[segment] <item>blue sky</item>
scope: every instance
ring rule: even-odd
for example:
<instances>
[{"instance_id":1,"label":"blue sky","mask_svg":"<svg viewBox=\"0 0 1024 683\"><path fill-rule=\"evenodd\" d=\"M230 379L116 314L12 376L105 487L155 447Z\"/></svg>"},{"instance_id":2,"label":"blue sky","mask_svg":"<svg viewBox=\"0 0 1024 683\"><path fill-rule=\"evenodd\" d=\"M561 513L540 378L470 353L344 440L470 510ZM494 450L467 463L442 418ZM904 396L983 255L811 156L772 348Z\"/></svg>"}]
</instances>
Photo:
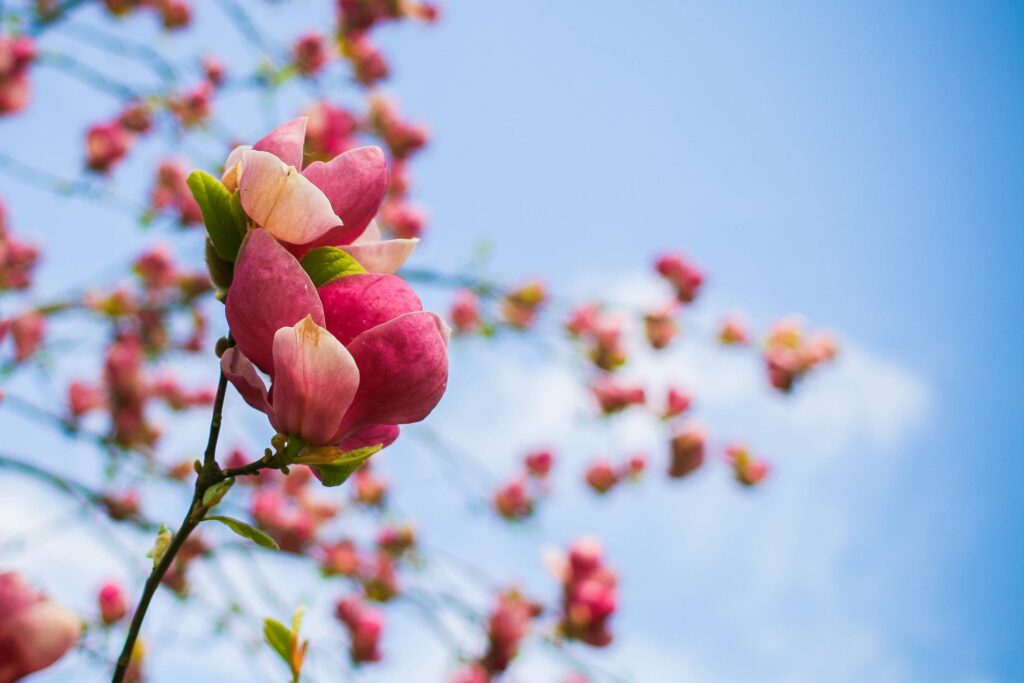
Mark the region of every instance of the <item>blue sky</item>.
<instances>
[{"instance_id":1,"label":"blue sky","mask_svg":"<svg viewBox=\"0 0 1024 683\"><path fill-rule=\"evenodd\" d=\"M493 243L492 269L501 276L543 275L558 292L650 301L649 264L660 248L681 248L709 270L707 295L693 314L698 322L739 307L761 325L792 310L840 333L846 351L837 367L814 378L794 400L782 401L763 388L756 364L694 344L654 364L700 389L702 417L716 434L745 438L773 457L777 475L762 492L738 492L719 471L675 487L653 476L644 492L627 491L597 504L574 485L580 464L608 441L578 428L578 384L539 349L514 342L454 349L451 390L435 423L477 454L496 475L511 470L522 449L546 440L565 447L564 500L528 529L505 533L472 516L413 440L392 450L384 464L429 535L531 585L545 586L535 547L562 544L585 530L600 531L625 578L617 644L600 660L643 681L903 681L1004 682L1024 679L1024 631L1021 468L1024 289L1024 6L987 1L954 8L921 3L777 3L753 8L730 3L489 3L449 0L439 26L385 32L403 110L430 123L435 143L415 166L416 191L434 218L418 264L454 269L485 239ZM125 260L144 239L129 222L81 203L60 206L4 177L0 190L19 230L50 242L45 271L55 291L66 286L63 273L87 260L96 267ZM78 131L116 106L56 74L42 74L31 116L0 124L0 149L72 172L80 155ZM258 14L287 37L327 16L318 3ZM252 137L268 126L255 104L239 99L224 114ZM659 445L640 423L619 425L615 446ZM128 193L144 189L144 151L117 178ZM194 40L217 39L227 56L247 57L246 46L201 26ZM367 679L404 680L400 661ZM421 661L445 667L426 641ZM168 653L166 677L188 663ZM39 136L40 121L62 126L59 134ZM545 666L527 653L527 672ZM187 45L157 44L190 55ZM279 99L282 119L295 109ZM31 554L21 561L45 573Z\"/></svg>"}]
</instances>

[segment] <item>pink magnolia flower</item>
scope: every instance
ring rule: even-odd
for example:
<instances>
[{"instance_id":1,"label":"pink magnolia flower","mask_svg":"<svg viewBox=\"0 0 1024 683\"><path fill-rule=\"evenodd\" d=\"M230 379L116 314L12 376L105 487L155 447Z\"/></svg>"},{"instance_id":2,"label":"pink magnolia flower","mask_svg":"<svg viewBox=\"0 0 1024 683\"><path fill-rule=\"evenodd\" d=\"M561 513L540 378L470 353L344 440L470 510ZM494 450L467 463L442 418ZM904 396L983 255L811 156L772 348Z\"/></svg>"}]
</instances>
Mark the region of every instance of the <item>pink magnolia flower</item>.
<instances>
[{"instance_id":1,"label":"pink magnolia flower","mask_svg":"<svg viewBox=\"0 0 1024 683\"><path fill-rule=\"evenodd\" d=\"M173 159L167 159L160 162L157 168L156 179L150 195L150 210L155 213L166 211L172 212L177 218L180 225L184 226L202 224L202 214L187 184L188 170L181 161Z\"/></svg>"},{"instance_id":2,"label":"pink magnolia flower","mask_svg":"<svg viewBox=\"0 0 1024 683\"><path fill-rule=\"evenodd\" d=\"M320 562L322 571L326 575L355 576L360 566L361 557L358 549L354 542L346 539L335 543L321 546L320 551L321 558Z\"/></svg>"},{"instance_id":3,"label":"pink magnolia flower","mask_svg":"<svg viewBox=\"0 0 1024 683\"><path fill-rule=\"evenodd\" d=\"M372 470L371 462L366 462L353 476L353 498L358 504L370 507L379 507L383 502L387 494L387 482Z\"/></svg>"},{"instance_id":4,"label":"pink magnolia flower","mask_svg":"<svg viewBox=\"0 0 1024 683\"><path fill-rule=\"evenodd\" d=\"M585 475L586 482L596 493L603 494L611 490L619 481L619 474L608 461L600 460L591 464L587 469Z\"/></svg>"},{"instance_id":5,"label":"pink magnolia flower","mask_svg":"<svg viewBox=\"0 0 1024 683\"><path fill-rule=\"evenodd\" d=\"M524 462L527 473L532 476L541 478L547 477L550 473L554 464L554 456L552 452L547 450L542 450L531 453L524 457Z\"/></svg>"},{"instance_id":6,"label":"pink magnolia flower","mask_svg":"<svg viewBox=\"0 0 1024 683\"><path fill-rule=\"evenodd\" d=\"M210 81L204 80L183 92L177 93L168 98L167 107L179 120L184 128L191 128L204 122L211 115L214 87Z\"/></svg>"},{"instance_id":7,"label":"pink magnolia flower","mask_svg":"<svg viewBox=\"0 0 1024 683\"><path fill-rule=\"evenodd\" d=\"M11 37L7 36L0 36L0 115L16 113L25 107L30 97L31 87L28 75L28 68L37 55L33 40L26 36Z\"/></svg>"},{"instance_id":8,"label":"pink magnolia flower","mask_svg":"<svg viewBox=\"0 0 1024 683\"><path fill-rule=\"evenodd\" d=\"M524 519L533 514L534 502L524 477L517 477L498 488L493 497L493 505L498 514L508 521L515 521Z\"/></svg>"},{"instance_id":9,"label":"pink magnolia flower","mask_svg":"<svg viewBox=\"0 0 1024 683\"><path fill-rule=\"evenodd\" d=\"M316 289L298 261L264 230L250 230L241 247L226 305L226 315L237 345L221 357L224 372L251 406L266 413L279 433L301 437L313 445L334 445L348 449L394 441L399 425L420 421L430 413L445 391L448 371L447 346L450 329L437 315L423 311L421 301L402 279L392 275L368 274L343 276ZM272 391L268 393L256 367L271 375Z\"/></svg>"},{"instance_id":10,"label":"pink magnolia flower","mask_svg":"<svg viewBox=\"0 0 1024 683\"><path fill-rule=\"evenodd\" d=\"M0 574L0 683L13 683L30 674L49 667L62 657L77 641L80 634L80 622L75 616L28 585L20 575L10 572Z\"/></svg>"},{"instance_id":11,"label":"pink magnolia flower","mask_svg":"<svg viewBox=\"0 0 1024 683\"><path fill-rule=\"evenodd\" d=\"M724 449L726 458L732 466L736 480L745 486L751 487L757 485L766 478L769 472L769 465L764 461L757 458L743 445L733 444Z\"/></svg>"},{"instance_id":12,"label":"pink magnolia flower","mask_svg":"<svg viewBox=\"0 0 1024 683\"><path fill-rule=\"evenodd\" d=\"M91 170L101 173L109 173L114 165L125 157L130 150L135 140L135 134L130 131L118 120L94 125L87 130L86 137L86 166Z\"/></svg>"},{"instance_id":13,"label":"pink magnolia flower","mask_svg":"<svg viewBox=\"0 0 1024 683\"><path fill-rule=\"evenodd\" d=\"M703 274L697 266L680 254L664 254L656 260L656 270L671 284L675 291L677 299L682 303L690 303L694 301L703 282Z\"/></svg>"},{"instance_id":14,"label":"pink magnolia flower","mask_svg":"<svg viewBox=\"0 0 1024 683\"><path fill-rule=\"evenodd\" d=\"M750 341L750 335L749 326L745 319L738 314L729 314L722 322L720 326L718 335L720 343L724 345L747 345Z\"/></svg>"},{"instance_id":15,"label":"pink magnolia flower","mask_svg":"<svg viewBox=\"0 0 1024 683\"><path fill-rule=\"evenodd\" d=\"M122 112L117 119L123 128L134 133L144 134L150 131L153 125L152 112L150 106L144 102L135 102L129 104Z\"/></svg>"},{"instance_id":16,"label":"pink magnolia flower","mask_svg":"<svg viewBox=\"0 0 1024 683\"><path fill-rule=\"evenodd\" d=\"M505 671L519 652L520 643L530 632L533 620L540 612L540 607L528 600L514 588L499 594L487 622L488 649L481 662L489 673L498 674Z\"/></svg>"},{"instance_id":17,"label":"pink magnolia flower","mask_svg":"<svg viewBox=\"0 0 1024 683\"><path fill-rule=\"evenodd\" d=\"M602 414L609 415L619 412L633 405L642 405L646 399L646 393L642 386L622 383L609 376L600 376L590 386L591 391L597 401Z\"/></svg>"},{"instance_id":18,"label":"pink magnolia flower","mask_svg":"<svg viewBox=\"0 0 1024 683\"><path fill-rule=\"evenodd\" d=\"M98 593L97 597L102 621L108 625L118 622L127 614L128 608L124 591L120 584L113 582L108 582L101 587Z\"/></svg>"},{"instance_id":19,"label":"pink magnolia flower","mask_svg":"<svg viewBox=\"0 0 1024 683\"><path fill-rule=\"evenodd\" d=\"M68 403L71 416L79 417L106 404L106 392L102 387L82 381L76 381L69 384L68 395Z\"/></svg>"},{"instance_id":20,"label":"pink magnolia flower","mask_svg":"<svg viewBox=\"0 0 1024 683\"><path fill-rule=\"evenodd\" d=\"M601 542L589 537L578 540L570 546L568 557L561 561L557 576L563 584L562 614L560 629L567 638L578 640L596 647L603 647L611 643L612 637L609 627L610 618L617 609L617 575L604 563Z\"/></svg>"},{"instance_id":21,"label":"pink magnolia flower","mask_svg":"<svg viewBox=\"0 0 1024 683\"><path fill-rule=\"evenodd\" d=\"M223 61L219 58L213 55L208 55L203 57L202 62L202 66L206 79L214 88L218 88L224 84L226 76L226 67Z\"/></svg>"},{"instance_id":22,"label":"pink magnolia flower","mask_svg":"<svg viewBox=\"0 0 1024 683\"><path fill-rule=\"evenodd\" d=\"M677 335L679 327L675 317L675 304L671 304L647 313L644 318L646 339L653 348L659 350L667 347Z\"/></svg>"},{"instance_id":23,"label":"pink magnolia flower","mask_svg":"<svg viewBox=\"0 0 1024 683\"><path fill-rule=\"evenodd\" d=\"M671 455L668 473L671 478L682 478L699 468L703 463L705 458L706 434L703 428L698 426L691 426L675 434L671 441Z\"/></svg>"},{"instance_id":24,"label":"pink magnolia flower","mask_svg":"<svg viewBox=\"0 0 1024 683\"><path fill-rule=\"evenodd\" d=\"M296 41L292 49L292 60L297 71L301 74L307 76L315 75L323 69L331 55L327 42L324 36L318 33L311 32L303 35Z\"/></svg>"},{"instance_id":25,"label":"pink magnolia flower","mask_svg":"<svg viewBox=\"0 0 1024 683\"><path fill-rule=\"evenodd\" d=\"M570 314L570 316L565 325L567 333L574 338L579 338L593 334L597 328L599 318L601 314L601 310L599 305L592 303L584 303L575 308Z\"/></svg>"},{"instance_id":26,"label":"pink magnolia flower","mask_svg":"<svg viewBox=\"0 0 1024 683\"><path fill-rule=\"evenodd\" d=\"M358 128L358 121L354 115L346 109L326 101L319 101L302 112L308 119L306 131L305 153L314 160L327 161L344 152L357 146L355 138ZM392 169L393 177L396 169ZM351 221L346 215L345 220Z\"/></svg>"},{"instance_id":27,"label":"pink magnolia flower","mask_svg":"<svg viewBox=\"0 0 1024 683\"><path fill-rule=\"evenodd\" d=\"M391 230L396 236L407 239L420 237L428 220L427 214L425 210L404 200L390 200L381 207L381 222Z\"/></svg>"},{"instance_id":28,"label":"pink magnolia flower","mask_svg":"<svg viewBox=\"0 0 1024 683\"><path fill-rule=\"evenodd\" d=\"M378 147L363 147L350 150L326 162L316 161L302 168L307 118L298 118L279 127L251 147L245 146L235 147L226 161L223 181L230 191L239 190L241 203L250 219L277 239L299 258L315 247L333 246L349 253L370 273L395 273L416 247L418 239L383 240L373 220L387 190L386 159Z\"/></svg>"},{"instance_id":29,"label":"pink magnolia flower","mask_svg":"<svg viewBox=\"0 0 1024 683\"><path fill-rule=\"evenodd\" d=\"M15 348L14 360L21 363L34 355L42 344L46 329L46 317L33 309L17 316L10 321L9 329Z\"/></svg>"},{"instance_id":30,"label":"pink magnolia flower","mask_svg":"<svg viewBox=\"0 0 1024 683\"><path fill-rule=\"evenodd\" d=\"M353 596L339 601L336 607L336 616L348 628L351 640L350 649L350 655L353 662L358 663L372 662L381 660L380 641L384 624L384 618L381 611L365 603L357 597Z\"/></svg>"},{"instance_id":31,"label":"pink magnolia flower","mask_svg":"<svg viewBox=\"0 0 1024 683\"><path fill-rule=\"evenodd\" d=\"M480 306L480 300L478 295L469 289L460 289L456 293L449 315L455 330L459 334L468 334L477 330L481 325Z\"/></svg>"},{"instance_id":32,"label":"pink magnolia flower","mask_svg":"<svg viewBox=\"0 0 1024 683\"><path fill-rule=\"evenodd\" d=\"M688 393L676 387L670 387L667 392L665 409L662 415L663 419L670 419L678 416L686 412L691 407L692 399Z\"/></svg>"}]
</instances>

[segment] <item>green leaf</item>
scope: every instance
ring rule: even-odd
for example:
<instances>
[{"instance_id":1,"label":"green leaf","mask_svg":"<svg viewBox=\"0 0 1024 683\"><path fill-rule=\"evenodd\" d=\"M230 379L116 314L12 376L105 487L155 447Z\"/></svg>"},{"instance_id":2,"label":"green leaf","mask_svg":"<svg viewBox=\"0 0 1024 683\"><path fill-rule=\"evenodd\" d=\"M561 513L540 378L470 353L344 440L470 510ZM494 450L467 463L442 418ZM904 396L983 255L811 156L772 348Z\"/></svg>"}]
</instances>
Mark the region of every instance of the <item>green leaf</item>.
<instances>
[{"instance_id":1,"label":"green leaf","mask_svg":"<svg viewBox=\"0 0 1024 683\"><path fill-rule=\"evenodd\" d=\"M220 258L233 263L247 229L247 220L241 206L238 194L229 192L222 182L204 171L196 170L189 175L187 183L201 211L210 240Z\"/></svg>"},{"instance_id":2,"label":"green leaf","mask_svg":"<svg viewBox=\"0 0 1024 683\"><path fill-rule=\"evenodd\" d=\"M293 616L291 627L291 633L297 637L300 630L302 621L305 614L305 607L300 605L296 610Z\"/></svg>"},{"instance_id":3,"label":"green leaf","mask_svg":"<svg viewBox=\"0 0 1024 683\"><path fill-rule=\"evenodd\" d=\"M271 618L264 618L264 635L267 642L278 655L290 666L291 662L291 633L288 628L279 622Z\"/></svg>"},{"instance_id":4,"label":"green leaf","mask_svg":"<svg viewBox=\"0 0 1024 683\"><path fill-rule=\"evenodd\" d=\"M372 456L383 448L383 443L377 445L354 450L343 453L340 457L329 464L313 466L313 469L317 471L324 486L333 487L342 484Z\"/></svg>"},{"instance_id":5,"label":"green leaf","mask_svg":"<svg viewBox=\"0 0 1024 683\"><path fill-rule=\"evenodd\" d=\"M213 485L204 492L202 503L204 509L209 510L216 506L223 498L230 489L234 483L234 478L229 478Z\"/></svg>"},{"instance_id":6,"label":"green leaf","mask_svg":"<svg viewBox=\"0 0 1024 683\"><path fill-rule=\"evenodd\" d=\"M230 517L218 515L204 517L203 521L212 520L221 522L230 528L234 533L251 540L263 547L275 549L279 549L278 545L270 536L246 523Z\"/></svg>"},{"instance_id":7,"label":"green leaf","mask_svg":"<svg viewBox=\"0 0 1024 683\"><path fill-rule=\"evenodd\" d=\"M302 267L310 277L315 287L320 287L338 278L350 275L367 273L366 269L353 257L345 251L336 247L319 247L308 252L301 262Z\"/></svg>"}]
</instances>

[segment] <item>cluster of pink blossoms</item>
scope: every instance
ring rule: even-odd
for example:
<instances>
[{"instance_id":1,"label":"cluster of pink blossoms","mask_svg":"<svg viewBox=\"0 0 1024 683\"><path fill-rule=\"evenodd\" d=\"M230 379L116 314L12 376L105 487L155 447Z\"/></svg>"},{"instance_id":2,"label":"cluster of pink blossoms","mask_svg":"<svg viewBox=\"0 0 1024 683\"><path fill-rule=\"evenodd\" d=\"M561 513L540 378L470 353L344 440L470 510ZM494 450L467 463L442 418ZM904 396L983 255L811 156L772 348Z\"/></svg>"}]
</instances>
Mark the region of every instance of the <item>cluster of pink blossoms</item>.
<instances>
[{"instance_id":1,"label":"cluster of pink blossoms","mask_svg":"<svg viewBox=\"0 0 1024 683\"><path fill-rule=\"evenodd\" d=\"M384 625L384 614L377 608L368 604L357 596L352 596L341 599L336 606L336 617L348 628L350 639L350 658L356 664L379 661L382 657L380 649L380 642Z\"/></svg>"},{"instance_id":2,"label":"cluster of pink blossoms","mask_svg":"<svg viewBox=\"0 0 1024 683\"><path fill-rule=\"evenodd\" d=\"M802 379L808 372L823 363L833 360L837 352L836 342L831 334L824 332L809 335L804 332L802 319L790 317L777 322L769 334L764 346L764 358L770 382L777 389L786 393L790 392L798 380Z\"/></svg>"},{"instance_id":3,"label":"cluster of pink blossoms","mask_svg":"<svg viewBox=\"0 0 1024 683\"><path fill-rule=\"evenodd\" d=\"M30 674L48 667L62 657L78 640L81 628L79 620L65 609L28 585L20 575L9 572L0 574L0 683L13 683Z\"/></svg>"},{"instance_id":4,"label":"cluster of pink blossoms","mask_svg":"<svg viewBox=\"0 0 1024 683\"><path fill-rule=\"evenodd\" d=\"M39 258L39 250L35 246L15 237L8 230L6 210L4 205L0 202L0 292L11 290L27 290L31 285L32 281L31 276Z\"/></svg>"},{"instance_id":5,"label":"cluster of pink blossoms","mask_svg":"<svg viewBox=\"0 0 1024 683\"><path fill-rule=\"evenodd\" d=\"M624 462L616 465L604 459L600 459L593 462L587 467L585 474L585 480L592 490L599 494L604 494L610 491L623 481L637 482L641 479L647 467L646 457L642 455L634 455Z\"/></svg>"},{"instance_id":6,"label":"cluster of pink blossoms","mask_svg":"<svg viewBox=\"0 0 1024 683\"><path fill-rule=\"evenodd\" d=\"M181 226L194 226L202 223L201 211L187 184L188 168L181 161L174 159L166 159L158 163L155 182L150 195L150 207L149 211L151 215L169 215L174 217Z\"/></svg>"},{"instance_id":7,"label":"cluster of pink blossoms","mask_svg":"<svg viewBox=\"0 0 1024 683\"><path fill-rule=\"evenodd\" d=\"M604 563L602 546L596 538L585 538L571 544L567 557L559 559L553 568L563 587L561 620L559 627L560 633L566 638L580 641L596 647L604 647L612 642L612 635L609 629L609 622L617 607L617 575Z\"/></svg>"},{"instance_id":8,"label":"cluster of pink blossoms","mask_svg":"<svg viewBox=\"0 0 1024 683\"><path fill-rule=\"evenodd\" d=\"M549 491L549 477L554 465L554 454L549 450L539 450L525 455L523 463L523 471L502 485L494 492L492 503L495 511L507 521L518 521L528 518L534 513L537 500Z\"/></svg>"},{"instance_id":9,"label":"cluster of pink blossoms","mask_svg":"<svg viewBox=\"0 0 1024 683\"><path fill-rule=\"evenodd\" d=\"M31 86L28 73L30 65L36 57L36 50L33 40L25 35L15 37L0 35L0 116L15 113L21 110L27 105L31 92Z\"/></svg>"},{"instance_id":10,"label":"cluster of pink blossoms","mask_svg":"<svg viewBox=\"0 0 1024 683\"><path fill-rule=\"evenodd\" d=\"M337 37L343 57L350 61L357 81L367 86L375 84L389 75L390 69L385 57L372 41L369 33L381 23L409 18L435 22L440 14L435 4L427 2L397 2L393 0L337 0L338 16Z\"/></svg>"},{"instance_id":11,"label":"cluster of pink blossoms","mask_svg":"<svg viewBox=\"0 0 1024 683\"><path fill-rule=\"evenodd\" d=\"M486 621L487 641L487 650L479 660L460 669L450 678L450 683L490 683L506 671L519 652L521 642L528 636L532 629L532 623L542 612L542 606L529 600L518 590L513 588L498 594L493 607Z\"/></svg>"},{"instance_id":12,"label":"cluster of pink blossoms","mask_svg":"<svg viewBox=\"0 0 1024 683\"><path fill-rule=\"evenodd\" d=\"M236 346L222 354L222 369L248 403L268 415L277 432L315 446L332 446L344 451L390 444L398 436L398 425L422 420L430 413L446 389L448 327L437 315L424 311L418 296L395 272L416 247L417 239L382 240L372 220L388 187L384 154L376 147L348 150L330 161L302 165L306 120L302 117L280 127L252 147L238 147L229 155L222 181L228 192L236 192L250 225L238 251L226 299L226 315ZM346 264L344 270L326 277L314 268L325 259ZM274 389L270 393L256 370L269 374ZM315 284L303 264L318 276Z\"/></svg>"},{"instance_id":13,"label":"cluster of pink blossoms","mask_svg":"<svg viewBox=\"0 0 1024 683\"><path fill-rule=\"evenodd\" d=\"M88 128L85 139L86 167L95 172L105 174L111 172L115 165L127 156L139 137L150 133L153 128L153 113L149 104L138 102L129 104L119 115L108 121L97 123Z\"/></svg>"}]
</instances>

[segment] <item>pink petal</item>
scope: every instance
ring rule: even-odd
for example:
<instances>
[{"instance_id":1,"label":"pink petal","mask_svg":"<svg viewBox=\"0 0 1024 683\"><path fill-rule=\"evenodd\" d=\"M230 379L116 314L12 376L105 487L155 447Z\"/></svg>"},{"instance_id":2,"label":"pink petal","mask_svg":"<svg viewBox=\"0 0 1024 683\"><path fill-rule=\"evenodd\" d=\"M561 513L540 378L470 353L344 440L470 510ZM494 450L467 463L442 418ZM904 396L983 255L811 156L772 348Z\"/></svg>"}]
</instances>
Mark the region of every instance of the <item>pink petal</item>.
<instances>
[{"instance_id":1,"label":"pink petal","mask_svg":"<svg viewBox=\"0 0 1024 683\"><path fill-rule=\"evenodd\" d=\"M303 245L315 240L333 228L342 225L342 221L334 212L325 194L293 167L285 164L272 154L254 149L242 153L242 170L239 186L241 203L247 214L256 224L264 228L278 239L292 244Z\"/></svg>"},{"instance_id":2,"label":"pink petal","mask_svg":"<svg viewBox=\"0 0 1024 683\"><path fill-rule=\"evenodd\" d=\"M228 380L233 384L247 404L256 409L269 415L271 411L266 387L252 362L241 353L238 349L233 347L225 351L221 359L221 368Z\"/></svg>"},{"instance_id":3,"label":"pink petal","mask_svg":"<svg viewBox=\"0 0 1024 683\"><path fill-rule=\"evenodd\" d=\"M351 243L357 245L383 241L383 237L378 224L377 220L372 220L363 233Z\"/></svg>"},{"instance_id":4,"label":"pink petal","mask_svg":"<svg viewBox=\"0 0 1024 683\"><path fill-rule=\"evenodd\" d=\"M359 382L360 373L349 351L324 328L316 324L308 316L295 326L282 328L275 333L273 351L275 372L272 422L278 431L290 435L299 435L315 445L329 445L356 393Z\"/></svg>"},{"instance_id":5,"label":"pink petal","mask_svg":"<svg viewBox=\"0 0 1024 683\"><path fill-rule=\"evenodd\" d=\"M405 424L423 420L439 401L446 388L448 373L447 343L448 327L436 314L427 312L413 312L367 331L347 345L359 369L361 380L359 389L339 432L341 436L352 434L355 429L372 424Z\"/></svg>"},{"instance_id":6,"label":"pink petal","mask_svg":"<svg viewBox=\"0 0 1024 683\"><path fill-rule=\"evenodd\" d=\"M323 307L326 327L341 343L346 344L365 331L387 322L404 314L422 310L422 304L418 296L405 281L395 275L361 274L341 277L321 287L318 291Z\"/></svg>"},{"instance_id":7,"label":"pink petal","mask_svg":"<svg viewBox=\"0 0 1024 683\"><path fill-rule=\"evenodd\" d=\"M369 273L393 274L402 266L415 249L419 242L418 238L411 239L399 239L366 243L355 243L339 247L355 258Z\"/></svg>"},{"instance_id":8,"label":"pink petal","mask_svg":"<svg viewBox=\"0 0 1024 683\"><path fill-rule=\"evenodd\" d=\"M224 166L225 170L221 180L227 189L232 193L237 190L241 174L242 165L241 164L243 154L253 148L248 145L241 145L235 147L228 156Z\"/></svg>"},{"instance_id":9,"label":"pink petal","mask_svg":"<svg viewBox=\"0 0 1024 683\"><path fill-rule=\"evenodd\" d=\"M362 234L376 214L387 190L388 183L386 161L383 151L379 147L370 146L348 150L326 163L314 162L303 171L303 175L319 188L329 198L332 209L344 222L344 229L335 229L318 240L314 246L337 246L350 243Z\"/></svg>"},{"instance_id":10,"label":"pink petal","mask_svg":"<svg viewBox=\"0 0 1024 683\"><path fill-rule=\"evenodd\" d=\"M307 121L307 117L299 117L280 126L267 135L254 145L253 149L271 153L287 165L300 169L302 168L304 149L304 143Z\"/></svg>"},{"instance_id":11,"label":"pink petal","mask_svg":"<svg viewBox=\"0 0 1024 683\"><path fill-rule=\"evenodd\" d=\"M395 441L399 434L399 427L395 425L370 425L357 430L338 444L338 448L343 451L349 451L381 444L386 447Z\"/></svg>"},{"instance_id":12,"label":"pink petal","mask_svg":"<svg viewBox=\"0 0 1024 683\"><path fill-rule=\"evenodd\" d=\"M323 308L312 282L296 260L264 230L256 229L249 232L241 247L226 304L227 321L240 351L266 373L273 374L272 346L275 332L281 328L293 325L309 314L318 325L324 322Z\"/></svg>"}]
</instances>

